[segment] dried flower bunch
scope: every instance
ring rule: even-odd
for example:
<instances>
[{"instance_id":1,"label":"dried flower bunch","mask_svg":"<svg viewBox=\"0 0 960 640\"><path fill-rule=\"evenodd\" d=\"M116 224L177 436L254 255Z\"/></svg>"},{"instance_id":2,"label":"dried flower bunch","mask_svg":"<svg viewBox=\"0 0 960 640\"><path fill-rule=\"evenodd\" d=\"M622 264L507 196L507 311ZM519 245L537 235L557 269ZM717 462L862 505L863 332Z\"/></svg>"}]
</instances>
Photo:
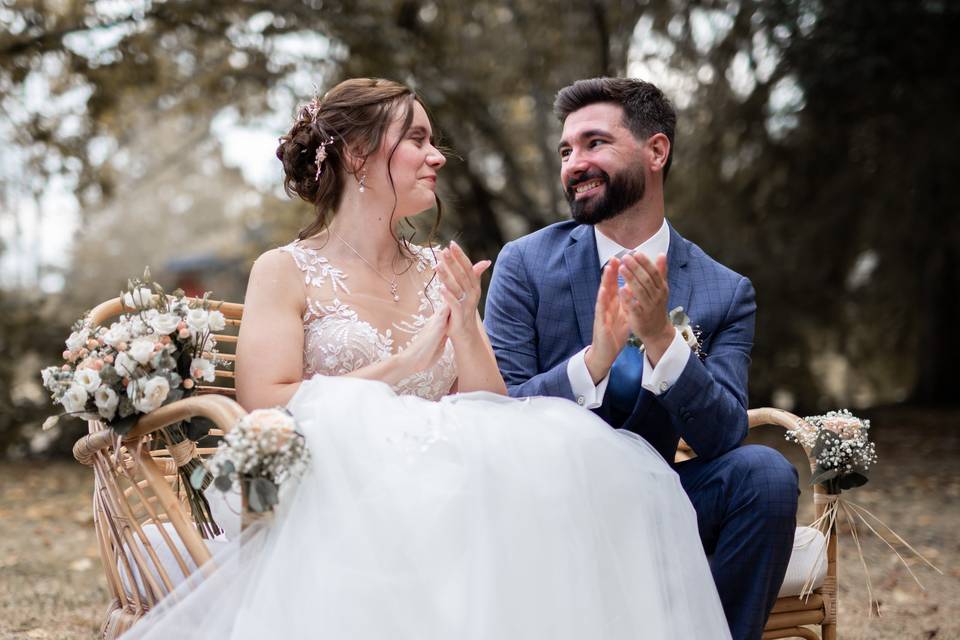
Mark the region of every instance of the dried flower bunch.
<instances>
[{"instance_id":1,"label":"dried flower bunch","mask_svg":"<svg viewBox=\"0 0 960 640\"><path fill-rule=\"evenodd\" d=\"M787 432L786 438L807 448L815 459L816 465L812 475L811 484L824 484L832 494L863 485L868 481L867 471L877 460L874 444L869 440L870 422L854 416L850 411L843 409L816 416L805 417L797 427Z\"/></svg>"},{"instance_id":2,"label":"dried flower bunch","mask_svg":"<svg viewBox=\"0 0 960 640\"><path fill-rule=\"evenodd\" d=\"M230 491L237 481L242 482L249 508L253 511L261 513L271 510L278 502L279 487L288 480L300 476L309 465L310 457L303 435L297 431L295 420L285 409L257 409L243 418L224 437L213 456L206 463L206 468L197 469L190 481L197 487L213 478L214 486L225 492Z\"/></svg>"}]
</instances>

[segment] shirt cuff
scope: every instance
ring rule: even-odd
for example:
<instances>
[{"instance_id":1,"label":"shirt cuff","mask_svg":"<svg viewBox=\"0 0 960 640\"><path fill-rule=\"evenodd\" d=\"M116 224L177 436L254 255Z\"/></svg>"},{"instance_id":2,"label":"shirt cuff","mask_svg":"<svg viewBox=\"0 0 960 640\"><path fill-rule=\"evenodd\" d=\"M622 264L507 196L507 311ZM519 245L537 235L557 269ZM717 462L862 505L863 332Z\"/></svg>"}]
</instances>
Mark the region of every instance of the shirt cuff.
<instances>
[{"instance_id":1,"label":"shirt cuff","mask_svg":"<svg viewBox=\"0 0 960 640\"><path fill-rule=\"evenodd\" d=\"M675 329L675 335L671 343L659 361L656 367L652 365L644 351L642 387L657 396L669 390L681 375L691 354L691 350L681 335L679 331Z\"/></svg>"},{"instance_id":2,"label":"shirt cuff","mask_svg":"<svg viewBox=\"0 0 960 640\"><path fill-rule=\"evenodd\" d=\"M577 404L588 409L594 409L601 406L609 378L609 373L595 386L585 362L585 354L588 347L577 353L568 360L567 367L567 373L574 398Z\"/></svg>"}]
</instances>

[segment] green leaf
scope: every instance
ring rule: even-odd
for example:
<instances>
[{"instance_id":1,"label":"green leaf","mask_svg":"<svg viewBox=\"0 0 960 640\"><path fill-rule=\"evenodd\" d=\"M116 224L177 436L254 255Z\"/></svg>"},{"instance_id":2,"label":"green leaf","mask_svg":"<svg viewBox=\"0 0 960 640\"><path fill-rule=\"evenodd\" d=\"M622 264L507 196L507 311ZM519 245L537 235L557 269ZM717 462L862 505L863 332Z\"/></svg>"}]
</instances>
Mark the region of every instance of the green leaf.
<instances>
[{"instance_id":1,"label":"green leaf","mask_svg":"<svg viewBox=\"0 0 960 640\"><path fill-rule=\"evenodd\" d=\"M849 472L840 477L839 484L841 489L846 490L862 486L867 483L868 479L864 474L856 472Z\"/></svg>"},{"instance_id":2,"label":"green leaf","mask_svg":"<svg viewBox=\"0 0 960 640\"><path fill-rule=\"evenodd\" d=\"M811 485L821 484L838 476L838 469L829 469L822 472L816 475L811 478Z\"/></svg>"},{"instance_id":3,"label":"green leaf","mask_svg":"<svg viewBox=\"0 0 960 640\"><path fill-rule=\"evenodd\" d=\"M191 473L190 482L194 489L201 489L208 474L206 470L203 466L199 466Z\"/></svg>"}]
</instances>

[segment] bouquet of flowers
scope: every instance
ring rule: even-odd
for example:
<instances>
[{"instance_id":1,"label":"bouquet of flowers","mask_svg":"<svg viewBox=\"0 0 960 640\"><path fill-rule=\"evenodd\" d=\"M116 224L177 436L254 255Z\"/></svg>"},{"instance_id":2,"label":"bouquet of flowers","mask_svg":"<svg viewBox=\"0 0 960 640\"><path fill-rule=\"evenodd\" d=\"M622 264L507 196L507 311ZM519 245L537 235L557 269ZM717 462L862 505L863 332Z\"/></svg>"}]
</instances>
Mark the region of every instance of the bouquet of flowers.
<instances>
[{"instance_id":1,"label":"bouquet of flowers","mask_svg":"<svg viewBox=\"0 0 960 640\"><path fill-rule=\"evenodd\" d=\"M810 525L828 534L836 525L841 514L847 521L864 570L868 594L871 604L870 611L874 611L871 581L861 546L858 523L864 526L884 542L897 556L917 583L922 586L900 552L878 529L885 531L917 557L938 572L943 573L881 520L861 505L841 496L841 492L867 484L869 467L877 462L875 446L869 439L870 422L855 416L847 409L802 418L795 428L786 432L787 440L799 443L806 449L813 460L811 485L821 484L826 490L826 496L822 496L825 506L823 513ZM813 569L801 590L801 595L810 595L813 587Z\"/></svg>"},{"instance_id":2,"label":"bouquet of flowers","mask_svg":"<svg viewBox=\"0 0 960 640\"><path fill-rule=\"evenodd\" d=\"M213 456L206 463L206 467L198 467L193 474L192 481L195 487L201 486L212 478L215 487L225 492L231 491L235 482L241 482L246 504L250 511L261 513L270 512L278 502L279 487L287 480L300 476L308 465L310 460L309 451L306 447L303 435L298 432L292 415L284 409L257 409L243 418L224 437Z\"/></svg>"},{"instance_id":3,"label":"bouquet of flowers","mask_svg":"<svg viewBox=\"0 0 960 640\"><path fill-rule=\"evenodd\" d=\"M44 386L50 391L53 402L62 406L65 412L45 420L44 429L50 428L64 417L99 420L108 426L120 437L128 433L140 416L193 393L201 382L214 382L216 365L220 364L212 332L225 329L225 316L209 302L206 295L200 300L188 299L180 289L168 296L159 284L151 282L148 269L142 279L128 280L128 288L121 296L124 313L108 327L93 325L88 314L78 320L66 342L63 365L47 367L41 373ZM156 442L167 449L203 437L208 429L205 421L195 419L192 423L171 425L157 432ZM203 535L219 533L203 494L192 490L190 483L185 482L195 520ZM179 468L185 481L199 464L195 457Z\"/></svg>"}]
</instances>

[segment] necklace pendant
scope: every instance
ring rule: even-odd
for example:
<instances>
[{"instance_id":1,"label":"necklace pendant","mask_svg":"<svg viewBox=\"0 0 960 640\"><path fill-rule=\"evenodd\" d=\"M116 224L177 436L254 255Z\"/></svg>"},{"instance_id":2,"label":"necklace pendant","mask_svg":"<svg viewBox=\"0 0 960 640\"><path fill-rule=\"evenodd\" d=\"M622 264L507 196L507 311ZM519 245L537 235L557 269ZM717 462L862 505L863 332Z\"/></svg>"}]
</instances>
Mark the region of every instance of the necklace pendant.
<instances>
[{"instance_id":1,"label":"necklace pendant","mask_svg":"<svg viewBox=\"0 0 960 640\"><path fill-rule=\"evenodd\" d=\"M400 298L398 288L399 290L398 283L392 282L390 285L391 293L394 301L399 303Z\"/></svg>"}]
</instances>

